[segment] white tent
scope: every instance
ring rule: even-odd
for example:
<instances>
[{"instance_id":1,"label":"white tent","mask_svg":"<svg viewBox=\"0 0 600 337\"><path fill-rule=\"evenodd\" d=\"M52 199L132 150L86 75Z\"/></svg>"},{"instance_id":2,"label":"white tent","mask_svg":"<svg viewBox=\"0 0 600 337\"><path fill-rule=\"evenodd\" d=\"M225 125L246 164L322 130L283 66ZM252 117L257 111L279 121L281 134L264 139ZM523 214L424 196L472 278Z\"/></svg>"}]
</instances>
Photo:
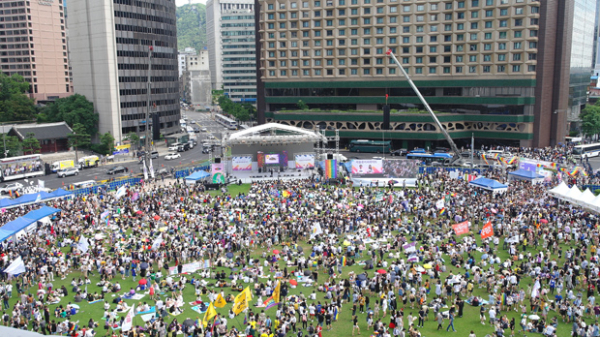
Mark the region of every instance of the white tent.
<instances>
[{"instance_id":1,"label":"white tent","mask_svg":"<svg viewBox=\"0 0 600 337\"><path fill-rule=\"evenodd\" d=\"M578 185L573 185L570 190L566 193L562 199L569 201L576 202L581 194L582 193L577 186Z\"/></svg>"},{"instance_id":2,"label":"white tent","mask_svg":"<svg viewBox=\"0 0 600 337\"><path fill-rule=\"evenodd\" d=\"M588 188L583 192L579 198L580 202L578 204L584 207L592 208L596 208L591 204L595 198L595 196L592 191Z\"/></svg>"},{"instance_id":3,"label":"white tent","mask_svg":"<svg viewBox=\"0 0 600 337\"><path fill-rule=\"evenodd\" d=\"M590 203L593 208L597 210L600 210L600 195L599 195L595 197Z\"/></svg>"},{"instance_id":4,"label":"white tent","mask_svg":"<svg viewBox=\"0 0 600 337\"><path fill-rule=\"evenodd\" d=\"M560 184L549 191L547 192L551 195L560 199L569 192L569 188L564 181L560 183Z\"/></svg>"}]
</instances>

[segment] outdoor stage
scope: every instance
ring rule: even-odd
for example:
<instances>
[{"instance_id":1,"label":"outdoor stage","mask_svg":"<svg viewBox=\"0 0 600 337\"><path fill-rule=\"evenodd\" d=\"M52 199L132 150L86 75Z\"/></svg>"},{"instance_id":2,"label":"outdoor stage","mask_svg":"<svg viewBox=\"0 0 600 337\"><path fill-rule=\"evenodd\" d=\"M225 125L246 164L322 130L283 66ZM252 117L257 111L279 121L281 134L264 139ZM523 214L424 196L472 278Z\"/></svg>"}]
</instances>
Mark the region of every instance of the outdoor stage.
<instances>
[{"instance_id":1,"label":"outdoor stage","mask_svg":"<svg viewBox=\"0 0 600 337\"><path fill-rule=\"evenodd\" d=\"M394 187L416 187L416 178L359 178L351 177L350 179L354 186L370 186L375 187L379 186L380 187L384 186L387 187L390 180L394 182Z\"/></svg>"}]
</instances>

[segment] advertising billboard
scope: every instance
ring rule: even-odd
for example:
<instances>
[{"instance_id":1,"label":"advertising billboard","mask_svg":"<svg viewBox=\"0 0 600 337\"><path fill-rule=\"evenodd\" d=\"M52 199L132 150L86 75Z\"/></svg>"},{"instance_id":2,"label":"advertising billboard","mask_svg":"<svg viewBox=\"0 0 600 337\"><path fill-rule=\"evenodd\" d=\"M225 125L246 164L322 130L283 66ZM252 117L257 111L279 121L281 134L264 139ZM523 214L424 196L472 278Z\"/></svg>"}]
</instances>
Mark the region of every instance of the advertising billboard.
<instances>
[{"instance_id":1,"label":"advertising billboard","mask_svg":"<svg viewBox=\"0 0 600 337\"><path fill-rule=\"evenodd\" d=\"M299 154L295 155L295 163L296 169L307 169L314 168L315 166L315 160L314 162L315 157L314 154L302 154L298 155Z\"/></svg>"},{"instance_id":2,"label":"advertising billboard","mask_svg":"<svg viewBox=\"0 0 600 337\"><path fill-rule=\"evenodd\" d=\"M252 156L233 156L232 159L232 170L235 171L251 171L252 169Z\"/></svg>"},{"instance_id":3,"label":"advertising billboard","mask_svg":"<svg viewBox=\"0 0 600 337\"><path fill-rule=\"evenodd\" d=\"M369 159L371 160L352 160L351 167L352 175L356 177L383 177L384 173L383 166L383 160Z\"/></svg>"},{"instance_id":4,"label":"advertising billboard","mask_svg":"<svg viewBox=\"0 0 600 337\"><path fill-rule=\"evenodd\" d=\"M224 163L213 163L211 166L211 177L212 183L216 184L220 183L224 183L226 182L225 175L225 168Z\"/></svg>"}]
</instances>

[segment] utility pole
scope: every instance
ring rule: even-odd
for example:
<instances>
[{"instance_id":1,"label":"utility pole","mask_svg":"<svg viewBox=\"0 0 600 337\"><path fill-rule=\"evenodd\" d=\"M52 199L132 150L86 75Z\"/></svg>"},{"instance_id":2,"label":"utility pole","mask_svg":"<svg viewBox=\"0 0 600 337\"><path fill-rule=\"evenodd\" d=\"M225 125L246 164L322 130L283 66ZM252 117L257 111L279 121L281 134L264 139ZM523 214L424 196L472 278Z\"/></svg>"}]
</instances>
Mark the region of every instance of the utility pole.
<instances>
[{"instance_id":1,"label":"utility pole","mask_svg":"<svg viewBox=\"0 0 600 337\"><path fill-rule=\"evenodd\" d=\"M150 114L151 104L150 106L151 90L151 73L152 62L153 46L151 45L148 52L148 62L147 85L147 104L145 124L145 153L144 164L147 168L151 158L151 153L149 135Z\"/></svg>"}]
</instances>

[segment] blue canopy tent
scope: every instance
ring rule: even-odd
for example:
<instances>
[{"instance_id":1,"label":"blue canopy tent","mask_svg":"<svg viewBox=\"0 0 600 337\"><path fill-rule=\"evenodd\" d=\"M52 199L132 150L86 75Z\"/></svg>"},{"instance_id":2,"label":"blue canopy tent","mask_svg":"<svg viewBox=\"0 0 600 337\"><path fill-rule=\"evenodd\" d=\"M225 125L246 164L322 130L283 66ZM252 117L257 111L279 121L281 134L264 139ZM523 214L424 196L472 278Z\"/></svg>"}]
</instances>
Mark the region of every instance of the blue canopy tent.
<instances>
[{"instance_id":1,"label":"blue canopy tent","mask_svg":"<svg viewBox=\"0 0 600 337\"><path fill-rule=\"evenodd\" d=\"M186 183L189 184L194 184L198 182L198 181L210 176L210 173L201 170L193 173L186 177L185 178Z\"/></svg>"},{"instance_id":2,"label":"blue canopy tent","mask_svg":"<svg viewBox=\"0 0 600 337\"><path fill-rule=\"evenodd\" d=\"M4 226L0 227L0 242L4 241L31 225L44 218L48 216L61 211L62 210L45 206L41 208L28 213L24 216L12 221L5 224Z\"/></svg>"},{"instance_id":3,"label":"blue canopy tent","mask_svg":"<svg viewBox=\"0 0 600 337\"><path fill-rule=\"evenodd\" d=\"M469 186L470 185L477 187L494 192L495 193L502 193L506 191L509 185L505 185L495 180L483 177L481 177L469 182Z\"/></svg>"},{"instance_id":4,"label":"blue canopy tent","mask_svg":"<svg viewBox=\"0 0 600 337\"><path fill-rule=\"evenodd\" d=\"M509 172L508 175L510 180L524 180L529 181L535 184L543 182L543 181L545 177L542 175L535 173L537 172L521 169L519 169L513 172Z\"/></svg>"},{"instance_id":5,"label":"blue canopy tent","mask_svg":"<svg viewBox=\"0 0 600 337\"><path fill-rule=\"evenodd\" d=\"M41 191L37 193L27 194L15 199L0 199L0 208L8 209L20 206L39 202L43 202L60 198L72 196L73 192L69 192L62 189L58 189L55 191L50 193Z\"/></svg>"}]
</instances>

